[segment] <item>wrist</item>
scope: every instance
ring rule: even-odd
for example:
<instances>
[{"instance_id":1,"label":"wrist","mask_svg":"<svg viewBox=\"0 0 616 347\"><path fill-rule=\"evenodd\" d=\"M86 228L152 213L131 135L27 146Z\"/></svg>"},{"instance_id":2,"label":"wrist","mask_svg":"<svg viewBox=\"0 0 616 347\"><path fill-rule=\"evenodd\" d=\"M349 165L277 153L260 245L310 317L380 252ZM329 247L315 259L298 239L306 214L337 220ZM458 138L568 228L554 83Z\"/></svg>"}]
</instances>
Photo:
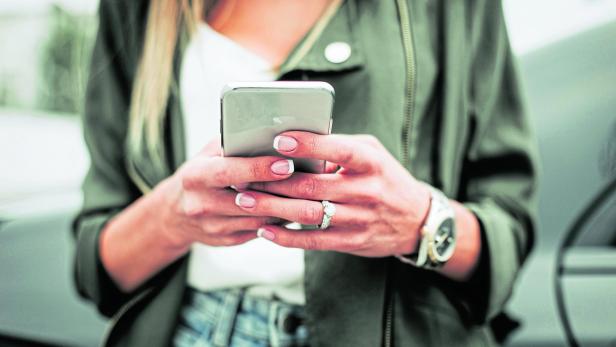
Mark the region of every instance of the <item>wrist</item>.
<instances>
[{"instance_id":1,"label":"wrist","mask_svg":"<svg viewBox=\"0 0 616 347\"><path fill-rule=\"evenodd\" d=\"M419 189L418 190L420 198L422 202L419 215L419 221L416 226L415 231L416 238L418 242L416 242L416 248L412 251L416 253L419 242L422 237L423 229L427 222L430 212L432 205L432 198L431 187L426 183L422 182L418 182Z\"/></svg>"},{"instance_id":2,"label":"wrist","mask_svg":"<svg viewBox=\"0 0 616 347\"><path fill-rule=\"evenodd\" d=\"M148 211L148 222L152 224L152 229L156 230L158 243L160 247L174 253L184 254L189 250L193 242L187 233L181 232L180 222L182 218L180 210L178 207L181 193L178 182L173 175L158 184L152 192L143 198L148 199L146 207Z\"/></svg>"},{"instance_id":3,"label":"wrist","mask_svg":"<svg viewBox=\"0 0 616 347\"><path fill-rule=\"evenodd\" d=\"M455 249L456 241L456 232L455 213L446 196L440 191L425 184L421 184L429 191L430 196L430 200L424 220L419 225L417 235L418 240L415 244L415 250L410 254L396 255L400 261L419 267L429 269L437 269L445 265L452 256Z\"/></svg>"},{"instance_id":4,"label":"wrist","mask_svg":"<svg viewBox=\"0 0 616 347\"><path fill-rule=\"evenodd\" d=\"M399 254L406 256L416 253L418 251L422 237L422 229L425 224L429 214L431 205L431 195L430 190L427 184L419 182L415 195L418 200L417 206L420 206L414 209L417 213L412 213L412 219L410 223L411 227L410 226L411 234L410 239L402 243L406 246Z\"/></svg>"}]
</instances>

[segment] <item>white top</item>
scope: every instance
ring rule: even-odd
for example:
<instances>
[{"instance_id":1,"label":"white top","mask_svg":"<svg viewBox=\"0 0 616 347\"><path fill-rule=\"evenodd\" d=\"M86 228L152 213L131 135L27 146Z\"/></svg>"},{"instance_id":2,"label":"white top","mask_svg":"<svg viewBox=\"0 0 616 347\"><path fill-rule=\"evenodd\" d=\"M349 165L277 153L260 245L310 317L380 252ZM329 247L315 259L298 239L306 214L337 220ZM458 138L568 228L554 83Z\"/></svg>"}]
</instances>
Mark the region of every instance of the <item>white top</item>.
<instances>
[{"instance_id":1,"label":"white top","mask_svg":"<svg viewBox=\"0 0 616 347\"><path fill-rule=\"evenodd\" d=\"M220 94L224 84L234 81L272 81L277 77L269 62L202 23L186 49L182 63L180 81L181 104L183 111L187 158L193 157L210 141L219 134L220 110ZM304 304L305 298L303 284L304 265L303 250L282 247L264 239L258 238L244 244L228 247L214 247L203 244L194 244L189 257L188 285L203 291L235 287L247 287L247 292L253 295L270 297L275 295L285 301L297 304Z\"/></svg>"}]
</instances>

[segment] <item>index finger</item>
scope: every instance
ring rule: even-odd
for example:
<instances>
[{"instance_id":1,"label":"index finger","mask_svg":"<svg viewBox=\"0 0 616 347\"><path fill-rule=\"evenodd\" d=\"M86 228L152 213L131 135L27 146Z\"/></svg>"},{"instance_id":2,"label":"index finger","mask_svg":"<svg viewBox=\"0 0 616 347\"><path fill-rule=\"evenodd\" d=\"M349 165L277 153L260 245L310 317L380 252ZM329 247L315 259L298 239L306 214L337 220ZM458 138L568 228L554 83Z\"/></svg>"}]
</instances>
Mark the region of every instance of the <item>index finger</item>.
<instances>
[{"instance_id":1,"label":"index finger","mask_svg":"<svg viewBox=\"0 0 616 347\"><path fill-rule=\"evenodd\" d=\"M350 253L360 249L365 238L361 231L348 229L329 228L325 231L321 230L303 230L299 231L287 229L283 227L271 225L267 225L258 229L257 234L261 237L265 238L283 247L298 248L308 250L337 251Z\"/></svg>"},{"instance_id":2,"label":"index finger","mask_svg":"<svg viewBox=\"0 0 616 347\"><path fill-rule=\"evenodd\" d=\"M294 165L292 160L271 156L264 157L253 157L249 158L239 157L209 157L190 167L183 178L183 183L185 188L198 188L203 186L216 187L223 187L236 186L253 182L261 182L281 180L289 177L294 171Z\"/></svg>"},{"instance_id":3,"label":"index finger","mask_svg":"<svg viewBox=\"0 0 616 347\"><path fill-rule=\"evenodd\" d=\"M287 157L307 158L325 160L339 165L347 170L362 172L370 171L374 168L375 164L371 148L360 141L355 140L352 135L342 135L338 134L324 135L301 131L289 131L281 134L276 137L273 145L276 150Z\"/></svg>"}]
</instances>

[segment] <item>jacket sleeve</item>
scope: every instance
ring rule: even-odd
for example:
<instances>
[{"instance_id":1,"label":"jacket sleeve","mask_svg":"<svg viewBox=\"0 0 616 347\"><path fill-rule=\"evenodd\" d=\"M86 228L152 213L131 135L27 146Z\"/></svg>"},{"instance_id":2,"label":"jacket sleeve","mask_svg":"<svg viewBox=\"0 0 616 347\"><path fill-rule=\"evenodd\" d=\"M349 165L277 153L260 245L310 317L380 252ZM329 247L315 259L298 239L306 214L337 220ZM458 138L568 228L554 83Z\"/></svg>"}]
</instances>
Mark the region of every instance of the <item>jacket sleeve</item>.
<instances>
[{"instance_id":1,"label":"jacket sleeve","mask_svg":"<svg viewBox=\"0 0 616 347\"><path fill-rule=\"evenodd\" d=\"M99 28L92 55L83 120L84 135L90 156L91 164L82 186L84 199L82 209L73 222L73 232L76 242L74 272L77 289L80 295L96 304L100 312L107 316L111 316L136 293L126 294L121 292L108 275L101 263L98 252L98 241L101 230L112 217L136 199L140 194L129 178L125 168L124 149L128 116L131 81L127 69L124 37L121 29L121 1L103 0L99 9Z\"/></svg>"},{"instance_id":2,"label":"jacket sleeve","mask_svg":"<svg viewBox=\"0 0 616 347\"><path fill-rule=\"evenodd\" d=\"M481 7L482 14L477 19L483 24L476 27L471 75L470 100L473 131L463 167L460 196L467 206L477 217L480 222L483 242L479 267L474 276L473 296L475 303L472 307L479 308L474 314L479 322L489 321L502 311L511 294L517 274L532 248L535 229L535 196L537 176L537 161L536 144L528 115L525 110L519 81L504 22L501 1L487 0Z\"/></svg>"}]
</instances>

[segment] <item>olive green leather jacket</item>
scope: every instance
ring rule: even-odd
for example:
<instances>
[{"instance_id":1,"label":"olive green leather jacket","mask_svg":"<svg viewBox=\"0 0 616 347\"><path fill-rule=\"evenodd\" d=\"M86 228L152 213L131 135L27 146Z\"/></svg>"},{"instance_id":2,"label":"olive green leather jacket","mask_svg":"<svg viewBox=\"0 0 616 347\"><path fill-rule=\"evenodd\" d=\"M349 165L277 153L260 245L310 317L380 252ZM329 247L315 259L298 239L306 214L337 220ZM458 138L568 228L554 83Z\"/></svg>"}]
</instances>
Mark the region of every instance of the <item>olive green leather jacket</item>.
<instances>
[{"instance_id":1,"label":"olive green leather jacket","mask_svg":"<svg viewBox=\"0 0 616 347\"><path fill-rule=\"evenodd\" d=\"M366 258L334 252L305 251L305 281L307 320L313 346L489 346L497 344L488 323L501 312L512 292L516 276L533 243L536 176L536 148L525 110L499 0L346 0L320 32L305 37L282 66L279 79L328 81L336 90L333 133L368 133L375 136L414 176L443 190L450 197L462 202L476 214L481 224L483 242L480 265L468 282L458 283L437 274L404 264L393 258ZM95 303L100 311L113 319L105 344L112 346L162 346L170 344L185 286L187 261L182 257L132 293L122 293L104 270L98 255L98 236L107 221L171 173L185 160L182 119L177 88L172 87L164 131L166 166L156 167L146 154L129 154L126 144L131 89L139 59L148 4L147 0L101 0L99 31L92 58L84 118L85 136L91 156L91 167L83 185L85 206L74 222L76 245L75 278L80 294ZM330 62L323 52L331 42L345 42L351 46L351 56L342 62ZM176 77L183 49L178 45L175 67Z\"/></svg>"}]
</instances>

